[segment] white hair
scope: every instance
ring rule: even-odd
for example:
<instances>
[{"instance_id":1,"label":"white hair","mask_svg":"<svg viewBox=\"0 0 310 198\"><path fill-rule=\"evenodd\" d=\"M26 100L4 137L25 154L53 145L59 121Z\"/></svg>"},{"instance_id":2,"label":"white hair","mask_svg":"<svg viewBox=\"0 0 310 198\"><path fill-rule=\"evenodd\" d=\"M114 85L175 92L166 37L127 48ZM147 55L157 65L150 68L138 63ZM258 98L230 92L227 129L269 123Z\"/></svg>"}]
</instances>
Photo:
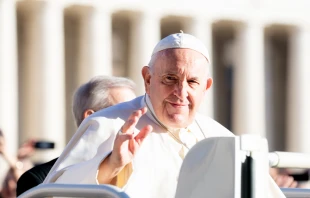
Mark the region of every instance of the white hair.
<instances>
[{"instance_id":1,"label":"white hair","mask_svg":"<svg viewBox=\"0 0 310 198\"><path fill-rule=\"evenodd\" d=\"M121 77L105 76L96 76L86 83L80 86L76 91L73 98L73 104L72 109L76 124L79 126L83 120L83 116L84 112L88 109L93 109L91 110L97 111L101 109L106 108L113 105L113 101L110 95L109 91L114 88L128 88L134 92L135 86L134 82L126 78Z\"/></svg>"}]
</instances>

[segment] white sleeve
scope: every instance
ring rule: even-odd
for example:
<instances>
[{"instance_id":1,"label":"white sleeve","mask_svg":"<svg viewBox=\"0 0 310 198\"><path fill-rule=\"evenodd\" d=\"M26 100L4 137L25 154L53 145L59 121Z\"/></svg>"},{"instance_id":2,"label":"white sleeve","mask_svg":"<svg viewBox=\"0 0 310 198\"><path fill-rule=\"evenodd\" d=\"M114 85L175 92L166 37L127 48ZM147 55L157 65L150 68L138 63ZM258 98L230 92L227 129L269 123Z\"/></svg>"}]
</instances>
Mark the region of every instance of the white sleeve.
<instances>
[{"instance_id":1,"label":"white sleeve","mask_svg":"<svg viewBox=\"0 0 310 198\"><path fill-rule=\"evenodd\" d=\"M92 159L81 163L76 164L66 168L62 175L55 181L55 183L72 184L99 184L97 180L98 169L100 164L107 156L110 152L107 152L107 153L101 156L96 156Z\"/></svg>"},{"instance_id":2,"label":"white sleeve","mask_svg":"<svg viewBox=\"0 0 310 198\"><path fill-rule=\"evenodd\" d=\"M85 183L94 184L96 183L97 173L98 167L108 154L112 151L115 137L119 127L123 125L123 121L116 119L112 120L101 117L95 117L88 120L81 125L76 133L72 138L57 161L48 175L44 183L72 183L70 184Z\"/></svg>"}]
</instances>

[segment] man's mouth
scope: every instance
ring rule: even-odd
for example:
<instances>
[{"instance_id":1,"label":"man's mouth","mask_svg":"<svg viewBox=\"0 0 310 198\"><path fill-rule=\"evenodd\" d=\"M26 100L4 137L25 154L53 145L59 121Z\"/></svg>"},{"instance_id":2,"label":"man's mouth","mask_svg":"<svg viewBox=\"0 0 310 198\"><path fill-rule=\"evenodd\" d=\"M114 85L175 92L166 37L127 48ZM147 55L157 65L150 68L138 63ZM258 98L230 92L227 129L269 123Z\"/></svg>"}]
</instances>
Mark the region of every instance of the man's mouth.
<instances>
[{"instance_id":1,"label":"man's mouth","mask_svg":"<svg viewBox=\"0 0 310 198\"><path fill-rule=\"evenodd\" d=\"M186 103L175 103L169 102L170 105L176 108L179 108L186 107L190 104Z\"/></svg>"}]
</instances>

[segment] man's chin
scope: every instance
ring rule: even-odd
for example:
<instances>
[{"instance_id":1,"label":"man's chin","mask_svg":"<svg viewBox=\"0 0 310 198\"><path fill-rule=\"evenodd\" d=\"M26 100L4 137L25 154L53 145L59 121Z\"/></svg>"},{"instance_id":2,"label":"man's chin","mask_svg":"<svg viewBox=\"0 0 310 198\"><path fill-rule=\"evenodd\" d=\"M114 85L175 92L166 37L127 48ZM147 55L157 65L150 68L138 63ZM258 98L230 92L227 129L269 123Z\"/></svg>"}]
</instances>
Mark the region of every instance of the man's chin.
<instances>
[{"instance_id":1,"label":"man's chin","mask_svg":"<svg viewBox=\"0 0 310 198\"><path fill-rule=\"evenodd\" d=\"M179 118L181 117L177 117L173 116L175 117L170 117L167 121L167 123L165 123L166 126L170 128L185 128L189 125L188 121L190 120L183 118L185 117Z\"/></svg>"}]
</instances>

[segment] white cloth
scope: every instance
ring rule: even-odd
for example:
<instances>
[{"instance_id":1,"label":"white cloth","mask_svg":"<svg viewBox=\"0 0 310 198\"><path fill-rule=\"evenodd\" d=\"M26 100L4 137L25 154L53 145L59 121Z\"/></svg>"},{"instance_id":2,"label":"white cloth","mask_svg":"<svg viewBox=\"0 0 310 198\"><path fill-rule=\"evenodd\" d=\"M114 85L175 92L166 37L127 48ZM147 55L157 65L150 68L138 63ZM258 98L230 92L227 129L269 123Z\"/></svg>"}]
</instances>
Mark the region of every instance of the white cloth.
<instances>
[{"instance_id":1,"label":"white cloth","mask_svg":"<svg viewBox=\"0 0 310 198\"><path fill-rule=\"evenodd\" d=\"M115 137L117 133L132 112L145 106L144 97L142 96L128 102L122 103L97 112L85 120L83 122L57 161L44 182L47 183L56 182L54 183L96 184L97 171L100 164L112 150ZM178 176L182 162L179 152L182 147L182 145L176 141L161 127L154 120L148 111L145 116L143 115L136 126L135 132L137 132L146 125L149 124L153 126L153 132L146 138L135 157L132 163L133 167L133 172L123 190L132 197L137 198L141 197L146 198L170 198L174 197L176 189ZM225 136L232 136L232 133L214 120L210 118L197 114L196 119L197 123L195 122L186 129L189 129L198 140L202 140L204 136L208 137Z\"/></svg>"}]
</instances>

